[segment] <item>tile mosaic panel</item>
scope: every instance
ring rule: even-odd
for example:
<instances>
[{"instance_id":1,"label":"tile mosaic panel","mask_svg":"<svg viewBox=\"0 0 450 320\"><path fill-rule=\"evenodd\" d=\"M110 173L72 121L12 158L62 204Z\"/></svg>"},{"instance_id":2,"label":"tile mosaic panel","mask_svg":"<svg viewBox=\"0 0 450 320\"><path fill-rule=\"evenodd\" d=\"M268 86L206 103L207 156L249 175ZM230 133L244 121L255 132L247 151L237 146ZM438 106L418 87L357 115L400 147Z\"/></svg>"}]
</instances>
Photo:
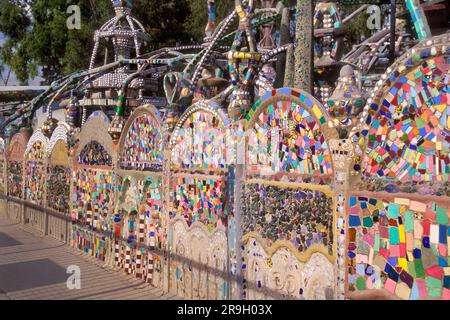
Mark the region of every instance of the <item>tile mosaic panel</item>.
<instances>
[{"instance_id":1,"label":"tile mosaic panel","mask_svg":"<svg viewBox=\"0 0 450 320\"><path fill-rule=\"evenodd\" d=\"M450 81L448 56L441 56L426 60L419 66L402 76L396 71L388 81L392 81L392 85L385 95L380 104L374 103L370 104L371 109L367 121L372 127L361 132L368 137L367 148L362 168L365 170L366 176L376 176L396 179L404 181L408 180L421 181L448 181L450 170L450 163L449 150L450 136L448 132L450 123L450 98L448 89ZM358 171L361 169L357 163L354 169Z\"/></svg>"},{"instance_id":2,"label":"tile mosaic panel","mask_svg":"<svg viewBox=\"0 0 450 320\"><path fill-rule=\"evenodd\" d=\"M5 193L5 161L2 156L1 154L0 156L0 193Z\"/></svg>"},{"instance_id":3,"label":"tile mosaic panel","mask_svg":"<svg viewBox=\"0 0 450 320\"><path fill-rule=\"evenodd\" d=\"M139 218L138 213L145 213L145 220L144 241L146 245L160 247L163 235L161 223L162 215L161 217L162 202L161 185L162 183L160 178L147 178L144 180L128 180L131 178L123 179L121 177L118 186L118 195L119 208L114 217L114 222L116 223L116 233L122 235L122 237L131 241L137 239L139 231L137 228ZM136 212L130 217L130 212ZM120 225L120 230L117 229Z\"/></svg>"},{"instance_id":4,"label":"tile mosaic panel","mask_svg":"<svg viewBox=\"0 0 450 320\"><path fill-rule=\"evenodd\" d=\"M231 128L224 125L219 117L209 112L203 111L198 111L190 115L179 130L175 144L172 153L172 162L176 167L183 168L225 168L234 160L234 151L235 147Z\"/></svg>"},{"instance_id":5,"label":"tile mosaic panel","mask_svg":"<svg viewBox=\"0 0 450 320\"><path fill-rule=\"evenodd\" d=\"M212 230L218 223L222 223L221 219L225 216L225 205L224 201L225 181L220 177L211 178L203 177L174 177L170 183L171 193L171 202L172 206L171 215L172 218L179 216L183 217L189 225L196 221L202 222Z\"/></svg>"},{"instance_id":6,"label":"tile mosaic panel","mask_svg":"<svg viewBox=\"0 0 450 320\"><path fill-rule=\"evenodd\" d=\"M393 294L403 299L439 299L450 300L450 258L449 254L450 246L450 226L449 221L450 209L431 201L419 201L403 198L396 198L390 200L360 196L351 196L349 200L348 235L348 285L350 291L360 291L383 288Z\"/></svg>"},{"instance_id":7,"label":"tile mosaic panel","mask_svg":"<svg viewBox=\"0 0 450 320\"><path fill-rule=\"evenodd\" d=\"M81 151L78 157L78 164L88 165L109 166L112 166L112 158L105 149L98 141L92 141L87 144L84 147Z\"/></svg>"},{"instance_id":8,"label":"tile mosaic panel","mask_svg":"<svg viewBox=\"0 0 450 320\"><path fill-rule=\"evenodd\" d=\"M244 235L250 232L256 232L264 238L267 246L271 246L278 240L289 240L300 252L306 251L312 245L323 245L328 248L329 254L333 255L333 204L332 197L321 191L315 190L284 187L250 183L244 185L242 204L242 231Z\"/></svg>"},{"instance_id":9,"label":"tile mosaic panel","mask_svg":"<svg viewBox=\"0 0 450 320\"><path fill-rule=\"evenodd\" d=\"M47 206L59 212L67 214L69 213L70 185L71 169L68 167L58 165L48 166L47 183Z\"/></svg>"},{"instance_id":10,"label":"tile mosaic panel","mask_svg":"<svg viewBox=\"0 0 450 320\"><path fill-rule=\"evenodd\" d=\"M44 205L45 191L45 167L42 163L35 161L27 161L25 169L25 196L26 200L32 203L39 205Z\"/></svg>"},{"instance_id":11,"label":"tile mosaic panel","mask_svg":"<svg viewBox=\"0 0 450 320\"><path fill-rule=\"evenodd\" d=\"M34 142L32 146L28 151L26 155L26 159L29 160L42 161L44 160L45 152L45 147L42 141L38 140Z\"/></svg>"},{"instance_id":12,"label":"tile mosaic panel","mask_svg":"<svg viewBox=\"0 0 450 320\"><path fill-rule=\"evenodd\" d=\"M327 143L316 119L304 107L294 102L280 100L268 105L258 117L255 123L254 128L249 138L247 154L248 170L258 170L275 173L279 171L310 175L316 174L321 175L328 175L332 173L332 165L330 153ZM310 105L314 109L319 107Z\"/></svg>"},{"instance_id":13,"label":"tile mosaic panel","mask_svg":"<svg viewBox=\"0 0 450 320\"><path fill-rule=\"evenodd\" d=\"M120 161L121 168L138 167L152 168L154 169L161 170L163 156L162 151L162 136L159 130L159 123L149 114L144 114L135 119L127 132Z\"/></svg>"},{"instance_id":14,"label":"tile mosaic panel","mask_svg":"<svg viewBox=\"0 0 450 320\"><path fill-rule=\"evenodd\" d=\"M3 139L0 138L0 193L5 193L5 176L6 170L5 172L6 167L5 154L5 145Z\"/></svg>"},{"instance_id":15,"label":"tile mosaic panel","mask_svg":"<svg viewBox=\"0 0 450 320\"><path fill-rule=\"evenodd\" d=\"M80 168L73 173L72 215L72 219L80 224L94 227L94 229L109 230L110 226L110 221L109 212L113 205L114 187L114 182L113 173L108 170L104 170L88 168Z\"/></svg>"},{"instance_id":16,"label":"tile mosaic panel","mask_svg":"<svg viewBox=\"0 0 450 320\"><path fill-rule=\"evenodd\" d=\"M8 189L8 195L17 198L22 198L23 196L23 184L22 186L23 180L23 167L22 162L14 161L8 161L7 163L8 169L7 167L8 175L8 181L7 185Z\"/></svg>"}]
</instances>

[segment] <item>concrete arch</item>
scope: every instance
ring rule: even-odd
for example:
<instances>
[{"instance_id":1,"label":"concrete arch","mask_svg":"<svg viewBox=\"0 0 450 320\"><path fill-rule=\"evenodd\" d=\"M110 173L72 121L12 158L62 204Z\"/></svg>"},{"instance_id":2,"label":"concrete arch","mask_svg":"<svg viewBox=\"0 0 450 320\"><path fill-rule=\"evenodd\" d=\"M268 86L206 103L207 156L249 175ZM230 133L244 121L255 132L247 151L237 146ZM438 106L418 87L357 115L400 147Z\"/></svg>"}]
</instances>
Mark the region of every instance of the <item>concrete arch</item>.
<instances>
[{"instance_id":1,"label":"concrete arch","mask_svg":"<svg viewBox=\"0 0 450 320\"><path fill-rule=\"evenodd\" d=\"M210 100L206 101L200 101L194 104L187 109L181 116L175 127L174 131L170 139L170 143L171 149L175 145L179 132L187 119L191 115L196 112L201 111L208 112L218 117L225 126L229 125L231 122L228 116L222 109L218 104Z\"/></svg>"},{"instance_id":2,"label":"concrete arch","mask_svg":"<svg viewBox=\"0 0 450 320\"><path fill-rule=\"evenodd\" d=\"M170 139L170 144L172 164L177 167L186 168L186 167L204 169L206 165L210 169L220 169L224 168L234 160L234 152L235 148L234 141L235 136L231 129L231 122L226 114L219 105L211 101L200 101L191 106L185 111L176 125L173 133ZM198 126L193 126L192 129L197 129L201 130L202 135L200 144L197 136L196 145L192 143L179 140L183 135L185 129L190 130L191 128L186 127L188 119L198 113L200 119L195 122ZM218 144L210 148L209 153L203 150L201 158L196 157L195 147L201 147L205 138L212 138L207 143L214 141ZM184 153L185 158L190 158L191 163L183 163L182 154ZM213 117L207 121L215 121L214 124L202 121L209 115ZM213 155L220 154L220 159L213 159ZM198 125L202 122L207 124L203 128ZM190 143L189 148L185 147ZM206 159L209 163L204 163ZM177 150L183 147L183 150ZM194 125L194 120L191 124Z\"/></svg>"},{"instance_id":3,"label":"concrete arch","mask_svg":"<svg viewBox=\"0 0 450 320\"><path fill-rule=\"evenodd\" d=\"M30 138L27 144L27 146L25 150L25 159L28 160L44 161L47 155L47 148L49 140L43 133L41 129L37 129ZM42 145L42 154L34 158L30 158L31 154L29 153L33 152L37 142L40 142Z\"/></svg>"},{"instance_id":4,"label":"concrete arch","mask_svg":"<svg viewBox=\"0 0 450 320\"><path fill-rule=\"evenodd\" d=\"M245 131L253 127L258 117L265 109L269 105L277 101L290 101L295 103L306 109L316 120L324 133L326 132L328 139L338 138L338 135L335 129L330 129L328 124L331 119L329 114L325 107L316 99L310 94L298 89L290 88L282 88L270 91L261 97L252 107L245 118Z\"/></svg>"},{"instance_id":5,"label":"concrete arch","mask_svg":"<svg viewBox=\"0 0 450 320\"><path fill-rule=\"evenodd\" d=\"M421 65L424 59L432 58L438 56L450 55L450 48L448 45L448 35L444 34L445 35L436 36L430 39L424 39L415 46L405 53L390 66L382 76L382 79L378 81L369 99L368 99L360 118L360 126L358 129L368 128L373 121L373 117L382 105L383 99L385 97L385 93L389 92L390 87L403 76L415 68Z\"/></svg>"},{"instance_id":6,"label":"concrete arch","mask_svg":"<svg viewBox=\"0 0 450 320\"><path fill-rule=\"evenodd\" d=\"M59 124L52 134L52 135L47 145L47 149L46 151L48 156L50 157L56 144L60 141L61 141L65 144L67 144L67 135L69 131L69 126L65 123L64 122Z\"/></svg>"},{"instance_id":7,"label":"concrete arch","mask_svg":"<svg viewBox=\"0 0 450 320\"><path fill-rule=\"evenodd\" d=\"M301 167L298 169L293 165L294 172L303 175L312 175L323 174L330 175L334 172L334 168L331 149L329 143L331 139L338 139L338 134L336 129L330 126L331 120L329 115L321 103L309 94L295 89L283 88L282 89L274 90L265 94L252 108L246 117L245 124L246 135L251 136L256 129L256 123L262 113L272 107L271 112L275 112L278 108L277 102L286 102L295 103L299 109L295 109L298 113L302 108L306 114L300 116L302 123L306 117L311 117L318 126L317 135L317 139L323 137L321 149L309 155L314 158L307 159L301 163L296 163ZM294 127L296 120L292 114L292 109L285 112L290 115L283 119L292 122L285 125L292 125L294 129L298 126L298 133L303 131L314 139L311 127L305 126L298 122L296 127ZM302 172L302 166L311 162L312 160L316 160L315 168L310 172ZM268 168L273 166L268 164L264 165L258 164L253 164L256 166L262 166L273 171L273 173L282 172L286 170ZM318 162L319 156L326 160L329 164L325 163L325 168ZM297 145L297 140L301 137L295 137L295 149L300 149ZM311 150L305 148L304 155L309 154ZM284 166L278 155L277 157L280 166ZM291 134L292 129L284 129L283 131L289 130L288 134ZM298 155L288 155L288 157L293 157L298 158ZM274 150L278 149L278 144L274 144ZM292 147L283 146L291 151ZM247 151L251 143L247 142ZM316 168L316 164L319 164L319 170ZM283 134L283 138L286 138L286 134ZM272 157L279 153L275 152ZM269 121L274 119L265 119ZM259 129L264 131L264 128ZM269 140L273 139L270 136Z\"/></svg>"},{"instance_id":8,"label":"concrete arch","mask_svg":"<svg viewBox=\"0 0 450 320\"><path fill-rule=\"evenodd\" d=\"M8 161L23 161L26 148L27 148L27 144L31 136L31 132L28 130L24 129L15 134L12 138L7 148L6 157Z\"/></svg>"},{"instance_id":9,"label":"concrete arch","mask_svg":"<svg viewBox=\"0 0 450 320\"><path fill-rule=\"evenodd\" d=\"M357 150L361 156L360 163L355 163L353 170L357 172L361 171L366 177L381 178L389 180L416 181L433 181L443 175L447 174L450 167L447 163L450 154L448 138L450 134L450 119L447 115L449 109L446 92L450 85L448 57L450 53L447 40L448 35L435 37L421 42L395 62L382 77L375 88L372 98L368 100L361 119L358 133L354 133L354 138L360 133L365 139L358 143Z\"/></svg>"},{"instance_id":10,"label":"concrete arch","mask_svg":"<svg viewBox=\"0 0 450 320\"><path fill-rule=\"evenodd\" d=\"M114 150L113 141L111 137L108 132L108 129L110 125L108 118L102 111L97 111L90 115L90 116L82 128L79 134L79 141L75 153L75 159L77 159L83 149L86 145L92 141L97 141L107 152L112 158L112 163L115 163L116 156L116 152Z\"/></svg>"},{"instance_id":11,"label":"concrete arch","mask_svg":"<svg viewBox=\"0 0 450 320\"><path fill-rule=\"evenodd\" d=\"M153 162L161 164L163 160L163 151L165 138L168 132L167 127L162 120L160 112L152 105L148 104L139 107L135 109L125 124L120 138L118 144L118 156L119 166L121 166L122 158L124 150L124 146L129 138L129 133L134 122L140 117L145 116L149 116L151 120L156 125L152 129L157 131L159 146L159 150L157 154L157 159Z\"/></svg>"}]
</instances>

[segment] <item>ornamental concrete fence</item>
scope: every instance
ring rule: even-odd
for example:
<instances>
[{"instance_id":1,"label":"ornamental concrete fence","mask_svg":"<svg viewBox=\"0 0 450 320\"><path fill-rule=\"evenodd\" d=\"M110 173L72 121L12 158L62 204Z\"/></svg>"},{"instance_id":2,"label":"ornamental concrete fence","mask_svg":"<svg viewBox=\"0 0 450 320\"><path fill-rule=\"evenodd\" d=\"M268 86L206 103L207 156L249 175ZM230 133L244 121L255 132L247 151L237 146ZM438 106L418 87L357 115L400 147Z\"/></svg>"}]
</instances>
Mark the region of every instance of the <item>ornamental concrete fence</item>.
<instances>
[{"instance_id":1,"label":"ornamental concrete fence","mask_svg":"<svg viewBox=\"0 0 450 320\"><path fill-rule=\"evenodd\" d=\"M189 299L340 299L351 298L450 299L449 150L449 49L447 37L441 36L422 42L395 62L383 77L358 120L351 123L335 116L344 113L327 109L309 94L295 89L283 88L265 93L243 120L233 121L214 101L199 101L186 110L170 133L157 109L149 105L136 108L130 116L117 142L108 134L109 118L97 110L85 122L72 147L67 144L67 126L61 123L49 140L38 130L32 134L24 130L16 134L7 145L1 143L0 207L10 220L25 224L104 262L104 266L114 268L164 290Z\"/></svg>"}]
</instances>

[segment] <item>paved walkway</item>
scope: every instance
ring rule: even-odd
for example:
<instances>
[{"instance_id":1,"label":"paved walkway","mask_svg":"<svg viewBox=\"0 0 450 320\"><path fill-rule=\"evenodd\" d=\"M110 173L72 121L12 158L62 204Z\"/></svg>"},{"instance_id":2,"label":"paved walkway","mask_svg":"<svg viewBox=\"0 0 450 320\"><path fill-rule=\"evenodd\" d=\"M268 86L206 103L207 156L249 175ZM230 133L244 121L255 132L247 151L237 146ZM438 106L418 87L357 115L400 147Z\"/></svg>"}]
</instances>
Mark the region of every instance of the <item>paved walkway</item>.
<instances>
[{"instance_id":1,"label":"paved walkway","mask_svg":"<svg viewBox=\"0 0 450 320\"><path fill-rule=\"evenodd\" d=\"M163 295L162 291L124 274L120 271L109 271L101 268L101 262L93 258L80 255L77 251L60 242L38 234L32 229L16 223L0 218L0 300L43 299L78 299L95 300L137 299L141 300L160 299L178 299L172 295ZM66 272L68 265L76 265L80 267L81 273L81 289L68 290L66 283L69 276Z\"/></svg>"}]
</instances>

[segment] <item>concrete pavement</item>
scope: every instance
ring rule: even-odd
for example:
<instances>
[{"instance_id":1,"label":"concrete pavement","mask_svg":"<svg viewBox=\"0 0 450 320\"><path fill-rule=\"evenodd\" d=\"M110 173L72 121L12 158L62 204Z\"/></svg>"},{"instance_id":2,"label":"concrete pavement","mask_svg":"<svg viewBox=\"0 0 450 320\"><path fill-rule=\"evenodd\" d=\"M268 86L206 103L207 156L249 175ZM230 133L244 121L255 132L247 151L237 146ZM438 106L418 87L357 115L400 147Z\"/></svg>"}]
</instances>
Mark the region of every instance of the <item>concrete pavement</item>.
<instances>
[{"instance_id":1,"label":"concrete pavement","mask_svg":"<svg viewBox=\"0 0 450 320\"><path fill-rule=\"evenodd\" d=\"M83 256L76 250L69 247L65 244L39 234L31 228L0 218L0 300L49 299L113 300L120 299L156 300L161 299L178 299L178 297L168 294L164 295L160 289L155 288L119 271L109 271L100 267L103 263L91 257ZM81 289L68 289L66 283L70 275L66 272L68 265L75 265L80 267L81 275Z\"/></svg>"}]
</instances>

